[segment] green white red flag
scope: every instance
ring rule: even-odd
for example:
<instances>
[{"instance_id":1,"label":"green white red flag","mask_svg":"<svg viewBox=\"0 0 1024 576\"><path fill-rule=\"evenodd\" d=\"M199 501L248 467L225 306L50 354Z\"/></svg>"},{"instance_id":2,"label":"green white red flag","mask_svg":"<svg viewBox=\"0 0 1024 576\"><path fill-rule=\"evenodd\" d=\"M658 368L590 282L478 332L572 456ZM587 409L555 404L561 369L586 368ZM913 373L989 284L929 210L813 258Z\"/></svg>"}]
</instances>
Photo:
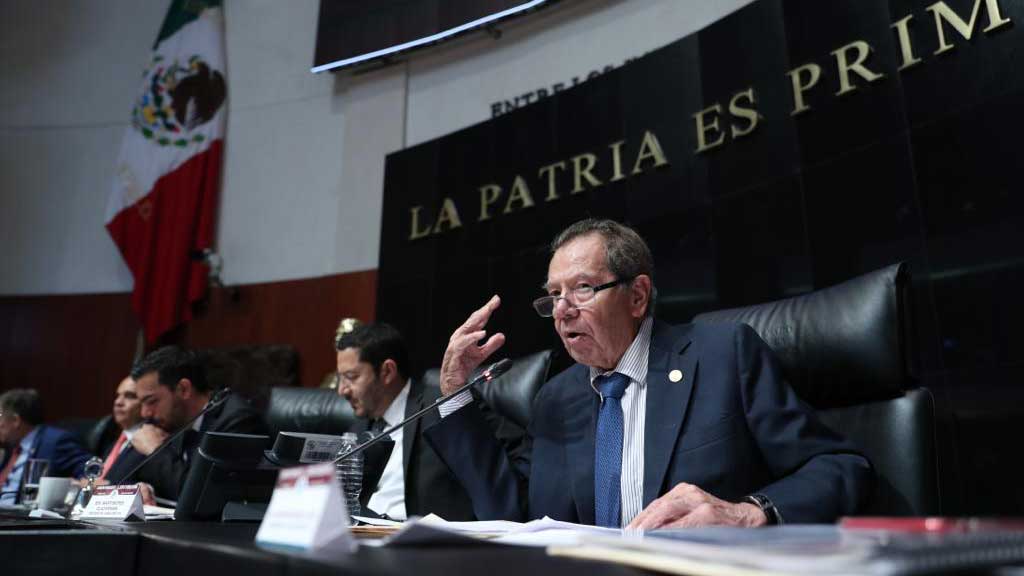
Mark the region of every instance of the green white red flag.
<instances>
[{"instance_id":1,"label":"green white red flag","mask_svg":"<svg viewBox=\"0 0 1024 576\"><path fill-rule=\"evenodd\" d=\"M196 256L212 246L217 193L219 188L225 121L225 62L223 14L220 0L173 0L154 46L132 112L132 123L124 136L106 212L105 224L134 277L132 305L142 324L147 341L152 344L163 333L191 318L191 304L205 296L207 268Z\"/></svg>"}]
</instances>

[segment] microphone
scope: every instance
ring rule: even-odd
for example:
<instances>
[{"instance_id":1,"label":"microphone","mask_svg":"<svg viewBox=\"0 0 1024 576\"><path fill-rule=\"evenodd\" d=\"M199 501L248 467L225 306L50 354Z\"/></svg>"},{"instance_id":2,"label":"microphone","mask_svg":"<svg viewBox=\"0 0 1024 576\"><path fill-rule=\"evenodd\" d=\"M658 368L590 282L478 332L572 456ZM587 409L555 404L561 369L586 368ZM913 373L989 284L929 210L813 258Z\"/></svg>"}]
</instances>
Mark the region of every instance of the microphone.
<instances>
[{"instance_id":1,"label":"microphone","mask_svg":"<svg viewBox=\"0 0 1024 576\"><path fill-rule=\"evenodd\" d=\"M493 364L477 377L450 394L439 398L430 405L416 412L401 422L386 429L379 434L338 457L332 461L336 463L362 452L382 439L387 437L393 432L419 419L429 411L447 402L458 395L482 382L488 382L496 378L508 370L512 366L512 361L506 358Z\"/></svg>"},{"instance_id":2,"label":"microphone","mask_svg":"<svg viewBox=\"0 0 1024 576\"><path fill-rule=\"evenodd\" d=\"M167 439L137 465L127 473L122 476L117 482L112 482L111 485L118 485L123 483L134 475L158 454L171 444L179 437L191 429L193 424L201 417L213 409L223 404L233 392L229 387L224 387L215 393L211 399L207 404L196 416L191 419L179 430ZM152 423L148 419L146 423Z\"/></svg>"}]
</instances>

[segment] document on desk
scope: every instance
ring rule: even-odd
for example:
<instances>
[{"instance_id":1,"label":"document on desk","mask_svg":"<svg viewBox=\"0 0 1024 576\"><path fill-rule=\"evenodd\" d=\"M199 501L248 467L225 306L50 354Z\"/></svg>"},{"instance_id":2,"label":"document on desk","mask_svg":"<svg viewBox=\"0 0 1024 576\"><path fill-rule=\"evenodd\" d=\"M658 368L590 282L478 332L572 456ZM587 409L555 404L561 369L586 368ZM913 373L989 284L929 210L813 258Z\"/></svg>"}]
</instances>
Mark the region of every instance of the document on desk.
<instances>
[{"instance_id":1,"label":"document on desk","mask_svg":"<svg viewBox=\"0 0 1024 576\"><path fill-rule=\"evenodd\" d=\"M892 576L978 568L1004 563L1024 562L1024 532L1006 533L924 535L877 531L845 530L833 525L794 525L753 529L723 527L657 531L614 538L592 535L584 536L582 545L566 547L554 546L548 548L549 554L608 561L673 574L709 576L837 575L860 574Z\"/></svg>"},{"instance_id":2,"label":"document on desk","mask_svg":"<svg viewBox=\"0 0 1024 576\"><path fill-rule=\"evenodd\" d=\"M157 520L173 520L174 518L175 509L162 506L150 505L144 505L143 508L146 521Z\"/></svg>"},{"instance_id":3,"label":"document on desk","mask_svg":"<svg viewBox=\"0 0 1024 576\"><path fill-rule=\"evenodd\" d=\"M542 547L556 546L571 546L580 542L580 537L584 534L610 536L614 537L621 534L621 530L583 525L555 520L548 517L524 523L509 521L473 521L451 522L432 514L406 523L406 528L387 543L392 545L413 544L420 545L429 544L435 540L437 544L450 543L453 535L459 535L462 539L471 538L487 540L491 543ZM416 530L415 527L428 527L434 531Z\"/></svg>"}]
</instances>

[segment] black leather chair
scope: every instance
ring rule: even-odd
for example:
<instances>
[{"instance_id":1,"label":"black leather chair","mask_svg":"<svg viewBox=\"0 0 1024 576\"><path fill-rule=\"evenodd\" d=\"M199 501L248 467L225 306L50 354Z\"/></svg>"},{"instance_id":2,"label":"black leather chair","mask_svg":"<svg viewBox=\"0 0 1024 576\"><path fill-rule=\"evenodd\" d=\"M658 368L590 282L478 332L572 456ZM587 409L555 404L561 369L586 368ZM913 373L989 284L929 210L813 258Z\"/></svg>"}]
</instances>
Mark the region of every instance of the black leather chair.
<instances>
[{"instance_id":1,"label":"black leather chair","mask_svg":"<svg viewBox=\"0 0 1024 576\"><path fill-rule=\"evenodd\" d=\"M120 429L113 420L112 416L109 414L100 418L74 418L56 422L54 426L73 432L86 451L103 458L116 441L120 433Z\"/></svg>"},{"instance_id":2,"label":"black leather chair","mask_svg":"<svg viewBox=\"0 0 1024 576\"><path fill-rule=\"evenodd\" d=\"M900 263L803 296L758 305L704 313L695 317L694 322L739 322L749 324L775 350L790 383L801 398L816 408L825 423L857 445L870 458L878 476L872 499L865 513L904 516L941 514L935 444L934 401L928 389L915 387L915 352L909 295L910 278L905 264Z\"/></svg>"},{"instance_id":3,"label":"black leather chair","mask_svg":"<svg viewBox=\"0 0 1024 576\"><path fill-rule=\"evenodd\" d=\"M540 388L547 380L551 364L552 350L542 350L515 360L511 368L504 374L490 382L476 387L479 397L497 414L509 420L520 427L525 429L530 420L532 402ZM425 385L439 387L439 368L433 368L424 373ZM489 365L485 364L475 373L474 377Z\"/></svg>"},{"instance_id":4,"label":"black leather chair","mask_svg":"<svg viewBox=\"0 0 1024 576\"><path fill-rule=\"evenodd\" d=\"M284 387L276 387L271 389L270 401L265 414L265 418L272 438L276 438L278 432L282 431L340 435L349 429L355 422L356 418L348 402L333 390L318 388Z\"/></svg>"},{"instance_id":5,"label":"black leather chair","mask_svg":"<svg viewBox=\"0 0 1024 576\"><path fill-rule=\"evenodd\" d=\"M266 419L273 438L280 431L334 434L344 433L356 420L349 404L332 389L276 387L271 390ZM507 373L477 389L480 396L495 413L519 428L524 428L529 421L531 401L547 378L551 357L551 350L544 350L516 360L512 367ZM433 368L423 373L424 385L439 387L439 368ZM514 435L518 433L506 427L500 434Z\"/></svg>"}]
</instances>

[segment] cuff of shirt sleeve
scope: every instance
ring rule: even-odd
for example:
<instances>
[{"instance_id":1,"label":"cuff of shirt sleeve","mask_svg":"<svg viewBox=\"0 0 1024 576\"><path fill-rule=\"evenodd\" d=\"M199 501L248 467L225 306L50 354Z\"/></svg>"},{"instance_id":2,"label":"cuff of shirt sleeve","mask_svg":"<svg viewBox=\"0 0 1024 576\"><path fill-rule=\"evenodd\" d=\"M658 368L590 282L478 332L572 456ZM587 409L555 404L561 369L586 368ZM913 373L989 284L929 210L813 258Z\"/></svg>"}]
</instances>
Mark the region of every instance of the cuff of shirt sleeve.
<instances>
[{"instance_id":1,"label":"cuff of shirt sleeve","mask_svg":"<svg viewBox=\"0 0 1024 576\"><path fill-rule=\"evenodd\" d=\"M442 419L448 416L463 407L473 402L473 396L469 390L465 390L447 402L439 406L438 410Z\"/></svg>"}]
</instances>

